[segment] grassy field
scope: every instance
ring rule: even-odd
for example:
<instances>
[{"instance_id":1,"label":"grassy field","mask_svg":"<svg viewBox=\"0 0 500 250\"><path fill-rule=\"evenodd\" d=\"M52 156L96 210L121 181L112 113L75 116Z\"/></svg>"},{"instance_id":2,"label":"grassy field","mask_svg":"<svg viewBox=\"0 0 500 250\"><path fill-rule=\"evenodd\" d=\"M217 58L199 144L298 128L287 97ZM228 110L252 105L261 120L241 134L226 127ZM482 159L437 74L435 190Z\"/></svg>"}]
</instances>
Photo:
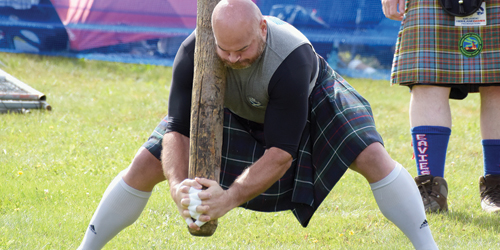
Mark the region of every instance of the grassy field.
<instances>
[{"instance_id":1,"label":"grassy field","mask_svg":"<svg viewBox=\"0 0 500 250\"><path fill-rule=\"evenodd\" d=\"M1 68L45 94L54 109L50 112L35 110L28 114L0 114L0 249L76 249L107 185L121 170L127 167L136 152L166 112L171 69L167 67L115 63L29 55L0 53ZM122 232L107 245L106 249L413 249L409 240L379 212L367 183L359 174L349 171L322 204L307 228L302 228L290 212L272 213L258 213L241 209L235 209L219 220L219 227L213 237L199 238L190 236L169 195L166 183L158 185L146 208L137 222ZM482 158L479 128L479 97L475 94L462 101L452 101L453 131L449 146L445 174L450 188L449 213L427 215L435 238L441 249L500 249L500 217L482 212L479 202L478 178L482 173ZM416 171L411 149L408 116L409 93L407 88L389 86L388 82L359 79L347 79L351 84L372 103L379 132L383 135L388 152L414 176Z\"/></svg>"}]
</instances>

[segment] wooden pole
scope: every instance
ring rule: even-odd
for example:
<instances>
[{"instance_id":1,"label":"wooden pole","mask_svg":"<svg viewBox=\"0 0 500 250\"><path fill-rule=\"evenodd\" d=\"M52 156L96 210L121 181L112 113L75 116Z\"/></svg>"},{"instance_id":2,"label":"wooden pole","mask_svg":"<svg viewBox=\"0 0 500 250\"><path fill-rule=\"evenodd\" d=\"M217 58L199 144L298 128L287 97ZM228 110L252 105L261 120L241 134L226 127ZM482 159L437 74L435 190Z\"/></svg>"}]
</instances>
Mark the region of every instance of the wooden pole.
<instances>
[{"instance_id":1,"label":"wooden pole","mask_svg":"<svg viewBox=\"0 0 500 250\"><path fill-rule=\"evenodd\" d=\"M223 107L223 103L226 86L226 70L223 64L217 56L215 50L215 43L211 23L211 15L214 8L220 0L198 0L197 5L197 21L194 66L194 76L191 115L190 147L189 170L189 178L202 177L218 181L219 183L222 141L223 123L224 112ZM191 234L197 236L211 236L215 231L217 227L217 219L204 224L199 231L188 229Z\"/></svg>"}]
</instances>

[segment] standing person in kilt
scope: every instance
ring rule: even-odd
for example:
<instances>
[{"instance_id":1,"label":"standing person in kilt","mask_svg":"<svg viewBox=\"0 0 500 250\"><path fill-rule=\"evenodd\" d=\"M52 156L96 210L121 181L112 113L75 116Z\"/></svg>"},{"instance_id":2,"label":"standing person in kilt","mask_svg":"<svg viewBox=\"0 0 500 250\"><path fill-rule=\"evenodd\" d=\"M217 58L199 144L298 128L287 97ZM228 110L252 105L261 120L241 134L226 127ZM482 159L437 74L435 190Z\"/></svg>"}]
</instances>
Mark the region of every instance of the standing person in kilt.
<instances>
[{"instance_id":1,"label":"standing person in kilt","mask_svg":"<svg viewBox=\"0 0 500 250\"><path fill-rule=\"evenodd\" d=\"M257 6L251 0L223 0L214 9L212 23L216 44L215 50L228 69L224 122L220 184L212 180L200 178L188 179L188 163L191 95L193 82L195 34L190 35L182 44L175 58L167 117L162 120L149 139L138 152L129 168L121 172L108 187L88 227L80 249L100 249L113 237L139 217L155 185L166 179L169 183L171 195L181 215L192 229L198 229L202 223L222 217L229 211L237 207L266 212L291 210L302 226L307 226L314 213L348 168L357 171L367 179L380 210L390 220L408 237L416 249L437 249L429 227L419 193L410 174L389 156L376 129L369 103L361 96L318 55L304 35L290 25L276 18L263 16ZM200 192L202 185L209 188ZM195 188L199 193L193 195Z\"/></svg>"},{"instance_id":2,"label":"standing person in kilt","mask_svg":"<svg viewBox=\"0 0 500 250\"><path fill-rule=\"evenodd\" d=\"M383 9L386 16L394 20L403 20L398 37L391 76L391 83L411 87L410 116L412 139L418 174L415 180L420 190L426 211L434 212L447 210L448 187L444 177L445 161L448 143L451 132L451 113L448 99L463 99L470 93L479 92L481 99L480 119L484 162L484 175L479 177L479 184L482 209L488 212L500 212L500 32L500 0L471 0L467 1L425 0L407 0L405 6L405 0L382 0Z\"/></svg>"}]
</instances>

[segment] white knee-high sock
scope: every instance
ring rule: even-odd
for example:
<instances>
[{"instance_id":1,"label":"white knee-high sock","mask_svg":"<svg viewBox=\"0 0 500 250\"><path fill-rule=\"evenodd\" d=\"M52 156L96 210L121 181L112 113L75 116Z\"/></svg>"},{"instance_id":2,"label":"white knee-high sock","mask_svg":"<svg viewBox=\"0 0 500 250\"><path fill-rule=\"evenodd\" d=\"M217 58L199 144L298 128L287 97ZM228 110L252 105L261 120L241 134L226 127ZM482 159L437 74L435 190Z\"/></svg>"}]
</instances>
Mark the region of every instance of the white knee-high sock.
<instances>
[{"instance_id":1,"label":"white knee-high sock","mask_svg":"<svg viewBox=\"0 0 500 250\"><path fill-rule=\"evenodd\" d=\"M425 249L438 249L433 237L427 221L422 200L417 187L411 175L397 162L396 166L392 172L381 180L377 182L370 184L373 194L380 209L384 216L392 222L409 238L416 250Z\"/></svg>"},{"instance_id":2,"label":"white knee-high sock","mask_svg":"<svg viewBox=\"0 0 500 250\"><path fill-rule=\"evenodd\" d=\"M126 184L122 177L122 172L112 181L106 190L101 201L90 222L80 246L77 250L93 250L100 249L110 240L122 230L135 222L138 218L146 205L148 200L152 192L144 192L135 189Z\"/></svg>"}]
</instances>

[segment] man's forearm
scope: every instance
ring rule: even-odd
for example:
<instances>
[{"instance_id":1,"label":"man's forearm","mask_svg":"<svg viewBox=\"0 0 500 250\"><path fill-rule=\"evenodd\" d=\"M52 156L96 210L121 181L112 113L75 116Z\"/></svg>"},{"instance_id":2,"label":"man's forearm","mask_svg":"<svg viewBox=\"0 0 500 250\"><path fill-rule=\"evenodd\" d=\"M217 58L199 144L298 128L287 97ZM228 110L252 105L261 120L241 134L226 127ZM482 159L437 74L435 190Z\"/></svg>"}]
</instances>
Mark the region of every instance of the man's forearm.
<instances>
[{"instance_id":1,"label":"man's forearm","mask_svg":"<svg viewBox=\"0 0 500 250\"><path fill-rule=\"evenodd\" d=\"M189 164L189 138L179 133L175 132L171 132L164 135L162 145L163 147L161 156L163 172L169 184L171 192L172 192L175 186L180 183L184 180L188 178Z\"/></svg>"},{"instance_id":2,"label":"man's forearm","mask_svg":"<svg viewBox=\"0 0 500 250\"><path fill-rule=\"evenodd\" d=\"M266 150L265 154L256 162L239 176L227 191L229 196L233 202L232 207L236 207L254 198L264 192L283 176L291 165L293 159L291 155L285 151L277 148L273 148Z\"/></svg>"}]
</instances>

